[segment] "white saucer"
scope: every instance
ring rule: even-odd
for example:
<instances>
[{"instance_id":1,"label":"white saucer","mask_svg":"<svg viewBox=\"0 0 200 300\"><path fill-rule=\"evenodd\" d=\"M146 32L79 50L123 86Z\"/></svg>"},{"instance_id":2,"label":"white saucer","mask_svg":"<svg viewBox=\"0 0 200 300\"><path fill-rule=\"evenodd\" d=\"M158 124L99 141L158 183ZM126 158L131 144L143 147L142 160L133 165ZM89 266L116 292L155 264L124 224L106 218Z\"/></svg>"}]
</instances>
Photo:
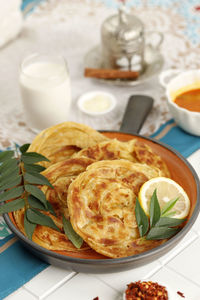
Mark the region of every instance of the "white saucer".
<instances>
[{"instance_id":1,"label":"white saucer","mask_svg":"<svg viewBox=\"0 0 200 300\"><path fill-rule=\"evenodd\" d=\"M145 49L144 56L145 64L145 68L142 74L136 79L132 80L116 79L115 80L111 79L103 79L91 78L98 81L101 81L108 84L124 86L134 86L142 83L146 81L159 74L163 68L164 62L163 56L161 55L159 51L149 46L146 46ZM85 68L93 68L98 69L103 68L103 62L101 52L101 48L100 46L96 46L87 53L85 57L84 64Z\"/></svg>"}]
</instances>

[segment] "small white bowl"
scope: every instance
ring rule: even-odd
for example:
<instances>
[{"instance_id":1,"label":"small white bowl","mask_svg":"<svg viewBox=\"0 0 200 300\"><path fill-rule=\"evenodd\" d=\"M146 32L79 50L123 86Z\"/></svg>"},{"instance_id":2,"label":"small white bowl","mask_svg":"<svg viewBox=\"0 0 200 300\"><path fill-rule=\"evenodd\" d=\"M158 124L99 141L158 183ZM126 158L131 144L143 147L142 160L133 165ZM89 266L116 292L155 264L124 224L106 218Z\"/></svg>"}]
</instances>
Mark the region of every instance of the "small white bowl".
<instances>
[{"instance_id":1,"label":"small white bowl","mask_svg":"<svg viewBox=\"0 0 200 300\"><path fill-rule=\"evenodd\" d=\"M198 112L190 111L177 105L174 101L175 96L182 93L196 88L200 88L200 70L180 71L178 75L172 78L168 83L164 83L164 77L170 75L170 70L169 70L161 74L160 81L162 85L166 87L167 101L168 107L171 114L177 124L178 125L187 132L194 135L200 136L200 113ZM172 77L174 74L174 69L171 73Z\"/></svg>"},{"instance_id":2,"label":"small white bowl","mask_svg":"<svg viewBox=\"0 0 200 300\"><path fill-rule=\"evenodd\" d=\"M115 108L116 104L116 98L110 93L102 91L94 91L83 94L80 98L79 97L77 104L80 110L85 113L92 116L97 116L106 114L110 112ZM101 98L102 96L102 100L101 102Z\"/></svg>"}]
</instances>

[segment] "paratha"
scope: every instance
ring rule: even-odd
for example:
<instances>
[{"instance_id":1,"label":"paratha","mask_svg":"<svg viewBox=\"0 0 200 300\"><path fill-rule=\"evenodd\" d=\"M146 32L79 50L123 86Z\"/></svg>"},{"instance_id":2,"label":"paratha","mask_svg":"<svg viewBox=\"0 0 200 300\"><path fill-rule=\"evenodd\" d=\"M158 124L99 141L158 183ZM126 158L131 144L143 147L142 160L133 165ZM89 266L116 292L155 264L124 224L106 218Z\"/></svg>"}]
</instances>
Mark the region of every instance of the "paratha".
<instances>
[{"instance_id":1,"label":"paratha","mask_svg":"<svg viewBox=\"0 0 200 300\"><path fill-rule=\"evenodd\" d=\"M48 186L40 186L41 190L43 191L45 195L47 200L51 203L56 213L56 217L48 212L42 212L51 217L57 226L61 231L61 233L51 228L45 226L37 225L33 235L33 241L45 248L51 250L71 251L76 252L87 250L90 248L85 242L80 249L75 248L71 242L64 233L62 219L62 213L68 220L69 216L67 202L67 197L68 187L72 181L76 178L77 175L85 170L87 166L94 162L92 159L84 158L76 158L63 161L59 162L49 167L44 171L42 173L51 183L54 187L54 189ZM24 227L24 208L13 213L15 221L18 227L23 234L25 234Z\"/></svg>"},{"instance_id":2,"label":"paratha","mask_svg":"<svg viewBox=\"0 0 200 300\"><path fill-rule=\"evenodd\" d=\"M92 146L100 142L108 140L109 139L97 131L85 125L72 122L65 122L60 124L59 124L46 129L37 135L31 144L28 151L31 152L37 152L47 157L51 162L42 162L42 165L46 167L56 162L64 160L71 157L72 154L79 151L79 150L87 147Z\"/></svg>"},{"instance_id":3,"label":"paratha","mask_svg":"<svg viewBox=\"0 0 200 300\"><path fill-rule=\"evenodd\" d=\"M97 161L102 160L106 160L125 159L134 162L144 163L150 166L160 168L161 176L170 177L169 171L164 161L160 156L153 152L151 148L147 145L143 143L138 141L137 139L133 139L127 142L122 142L114 139L108 141L102 142L90 147L81 150L73 155L72 157L86 157L91 158Z\"/></svg>"},{"instance_id":4,"label":"paratha","mask_svg":"<svg viewBox=\"0 0 200 300\"><path fill-rule=\"evenodd\" d=\"M68 196L67 200L71 223L74 229L85 241L90 247L99 253L112 258L124 257L137 254L160 245L164 241L149 241L140 238L135 215L135 209L136 197L141 186L145 182L149 179L160 175L159 170L146 165L135 164L126 160L106 160L97 162L89 166L86 171L80 174L71 184L68 191Z\"/></svg>"}]
</instances>

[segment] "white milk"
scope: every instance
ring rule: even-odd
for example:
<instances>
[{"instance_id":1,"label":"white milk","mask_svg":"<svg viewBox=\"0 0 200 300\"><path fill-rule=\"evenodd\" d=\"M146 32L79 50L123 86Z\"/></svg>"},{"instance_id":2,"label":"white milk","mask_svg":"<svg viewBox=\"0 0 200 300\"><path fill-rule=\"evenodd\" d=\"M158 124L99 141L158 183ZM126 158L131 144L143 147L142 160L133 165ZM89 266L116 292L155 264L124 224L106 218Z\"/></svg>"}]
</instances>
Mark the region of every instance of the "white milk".
<instances>
[{"instance_id":1,"label":"white milk","mask_svg":"<svg viewBox=\"0 0 200 300\"><path fill-rule=\"evenodd\" d=\"M27 121L27 124L34 130L39 131L51 126L62 122L67 121L70 104L71 100L70 89L70 83L69 76L63 59L63 64L55 62L47 61L42 61L34 62L23 67L20 75L20 86L22 98L23 103Z\"/></svg>"}]
</instances>

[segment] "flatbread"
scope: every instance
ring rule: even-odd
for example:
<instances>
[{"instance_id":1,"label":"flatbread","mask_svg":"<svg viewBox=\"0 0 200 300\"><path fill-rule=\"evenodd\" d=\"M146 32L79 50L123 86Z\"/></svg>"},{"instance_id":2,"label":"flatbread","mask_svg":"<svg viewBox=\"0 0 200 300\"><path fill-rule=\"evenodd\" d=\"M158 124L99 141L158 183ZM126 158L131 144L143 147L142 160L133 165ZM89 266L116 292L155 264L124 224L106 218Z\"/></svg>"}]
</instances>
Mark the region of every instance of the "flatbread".
<instances>
[{"instance_id":1,"label":"flatbread","mask_svg":"<svg viewBox=\"0 0 200 300\"><path fill-rule=\"evenodd\" d=\"M127 142L123 142L116 140L118 139L114 139L108 141L102 142L90 147L81 150L73 155L72 157L86 157L91 158L97 161L104 160L126 159L133 162L137 162L149 165L150 166L159 168L161 172L161 176L170 177L170 173L165 162L160 156L153 152L153 150L147 145L142 142L138 141L137 139L133 139Z\"/></svg>"},{"instance_id":2,"label":"flatbread","mask_svg":"<svg viewBox=\"0 0 200 300\"><path fill-rule=\"evenodd\" d=\"M100 142L108 140L109 139L97 131L85 125L72 122L65 122L60 124L53 126L44 130L35 137L28 150L30 152L37 152L47 157L51 162L42 162L41 164L46 167L56 162L64 160L71 157L72 154L82 149L87 147L92 146Z\"/></svg>"},{"instance_id":3,"label":"flatbread","mask_svg":"<svg viewBox=\"0 0 200 300\"><path fill-rule=\"evenodd\" d=\"M67 202L68 187L77 176L84 171L85 171L88 166L94 162L94 160L87 158L72 158L67 160L59 162L50 166L44 171L41 174L47 178L52 185L53 185L54 189L48 186L42 186L41 189L45 195L47 200L51 203L55 211L57 216L61 217L63 213L67 219L69 216Z\"/></svg>"},{"instance_id":4,"label":"flatbread","mask_svg":"<svg viewBox=\"0 0 200 300\"><path fill-rule=\"evenodd\" d=\"M74 229L85 241L89 246L97 252L112 258L124 257L137 254L155 247L162 243L161 241L149 241L140 238L135 215L135 209L136 197L142 184L151 178L159 176L159 170L145 165L137 164L124 160L115 160L111 161L103 161L97 162L89 166L86 171L80 174L71 184L68 191L68 206L71 222Z\"/></svg>"},{"instance_id":5,"label":"flatbread","mask_svg":"<svg viewBox=\"0 0 200 300\"><path fill-rule=\"evenodd\" d=\"M49 250L66 251L78 252L90 249L90 248L85 242L79 250L69 241L67 237L64 233L62 219L63 214L68 220L69 216L67 202L67 198L68 188L71 182L92 163L95 162L91 159L85 158L76 158L63 161L59 162L51 166L41 173L51 182L54 187L54 190L48 186L42 186L41 189L44 193L47 200L51 203L53 207L57 217L54 216L48 212L42 212L51 217L56 225L61 231L61 233L49 227L38 225L37 226L34 232L32 240L41 246ZM24 226L24 208L13 213L14 218L17 226L21 232L25 235Z\"/></svg>"}]
</instances>

